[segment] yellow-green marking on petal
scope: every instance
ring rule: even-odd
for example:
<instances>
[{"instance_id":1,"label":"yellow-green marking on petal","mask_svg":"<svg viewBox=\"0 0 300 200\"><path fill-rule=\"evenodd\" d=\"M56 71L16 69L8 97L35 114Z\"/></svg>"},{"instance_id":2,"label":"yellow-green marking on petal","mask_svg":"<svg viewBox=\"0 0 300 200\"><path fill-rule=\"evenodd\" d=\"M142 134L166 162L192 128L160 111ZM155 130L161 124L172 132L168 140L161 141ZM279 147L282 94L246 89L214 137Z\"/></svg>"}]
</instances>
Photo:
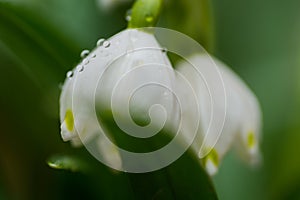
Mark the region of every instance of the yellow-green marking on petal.
<instances>
[{"instance_id":1,"label":"yellow-green marking on petal","mask_svg":"<svg viewBox=\"0 0 300 200\"><path fill-rule=\"evenodd\" d=\"M256 141L254 133L252 131L248 133L247 138L247 144L248 148L253 148L255 145Z\"/></svg>"},{"instance_id":2,"label":"yellow-green marking on petal","mask_svg":"<svg viewBox=\"0 0 300 200\"><path fill-rule=\"evenodd\" d=\"M72 111L69 109L66 111L65 118L65 120L66 126L69 132L70 130L70 132L73 131L74 125L74 119Z\"/></svg>"},{"instance_id":3,"label":"yellow-green marking on petal","mask_svg":"<svg viewBox=\"0 0 300 200\"><path fill-rule=\"evenodd\" d=\"M202 161L205 168L209 175L213 175L217 172L219 163L219 158L218 154L216 150L212 148L208 154L204 157Z\"/></svg>"},{"instance_id":4,"label":"yellow-green marking on petal","mask_svg":"<svg viewBox=\"0 0 300 200\"><path fill-rule=\"evenodd\" d=\"M210 152L203 158L204 165L206 165L207 161L209 160L216 166L218 166L219 162L219 157L217 152L213 147Z\"/></svg>"}]
</instances>

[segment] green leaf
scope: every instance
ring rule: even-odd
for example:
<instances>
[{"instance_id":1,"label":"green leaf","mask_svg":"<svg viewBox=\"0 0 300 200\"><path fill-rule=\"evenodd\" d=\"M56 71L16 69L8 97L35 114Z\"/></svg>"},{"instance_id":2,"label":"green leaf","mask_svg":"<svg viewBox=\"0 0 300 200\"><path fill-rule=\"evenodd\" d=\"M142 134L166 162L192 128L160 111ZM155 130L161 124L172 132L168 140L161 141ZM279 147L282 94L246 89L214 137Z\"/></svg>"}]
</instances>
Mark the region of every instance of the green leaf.
<instances>
[{"instance_id":1,"label":"green leaf","mask_svg":"<svg viewBox=\"0 0 300 200\"><path fill-rule=\"evenodd\" d=\"M145 173L132 173L118 172L105 166L92 157L86 150L84 155L80 152L76 154L79 157L60 156L56 156L49 160L50 166L54 166L54 168L75 171L84 171L86 165L88 165L89 169L86 174L87 176L96 178L91 184L97 184L101 189L98 190L107 198L111 198L115 195L113 191L118 191L118 194L122 194L122 199L162 199L166 200L171 199L218 199L210 178L200 164L200 161L196 154L190 150L188 150L177 160L168 166L156 171ZM148 151L164 144L171 139L164 137L168 133L160 134L158 138L140 144L141 141L135 140L131 141L134 138L116 137L122 135L127 135L121 131L115 123L109 116L104 119L102 117L105 126L110 132L118 145L124 145L124 148L130 148L130 150L139 152L142 151Z\"/></svg>"},{"instance_id":2,"label":"green leaf","mask_svg":"<svg viewBox=\"0 0 300 200\"><path fill-rule=\"evenodd\" d=\"M18 3L0 2L0 46L1 50L23 69L27 76L39 86L42 91L50 87L57 86L59 82L63 81L66 72L74 67L79 60L80 52L85 48L94 48L99 37L107 37L119 31L121 27L125 27L125 20L124 18L125 8L121 8L112 13L103 14L94 6L95 2L90 0L84 2L77 0L70 1L68 0L52 0L43 3L37 2Z\"/></svg>"},{"instance_id":3,"label":"green leaf","mask_svg":"<svg viewBox=\"0 0 300 200\"><path fill-rule=\"evenodd\" d=\"M211 199L218 199L210 178L200 164L200 161L198 157L192 150L187 150L180 158L170 165L160 170L147 173L136 174L128 173L129 179L136 199ZM170 134L164 130L154 136L150 139L142 139L130 137L117 126L112 117L112 115L107 112L104 114L99 113L99 118L106 129L109 130L111 136L114 138L117 145L122 148L134 152L148 152L160 148L171 140ZM178 148L182 148L181 147L178 143Z\"/></svg>"},{"instance_id":4,"label":"green leaf","mask_svg":"<svg viewBox=\"0 0 300 200\"><path fill-rule=\"evenodd\" d=\"M42 89L48 88L59 82L61 76L74 61L74 50L76 50L71 42L57 34L55 28L46 20L42 20L40 16L36 15L36 12L32 12L32 10L25 6L18 6L7 3L0 3L0 41L2 48L13 60L19 64L31 79Z\"/></svg>"},{"instance_id":5,"label":"green leaf","mask_svg":"<svg viewBox=\"0 0 300 200\"><path fill-rule=\"evenodd\" d=\"M185 199L189 200L196 199L217 199L217 196L211 182L210 178L199 164L199 160L197 160L190 151L188 151L176 161L169 166L160 170L148 173L140 174L129 174L130 179L131 183L135 196L139 199Z\"/></svg>"},{"instance_id":6,"label":"green leaf","mask_svg":"<svg viewBox=\"0 0 300 200\"><path fill-rule=\"evenodd\" d=\"M122 197L122 199L174 199L217 199L217 197L209 176L205 172L199 164L199 160L194 156L192 152L187 151L183 156L169 166L160 170L152 172L136 174L132 173L117 172L104 166L96 160L91 159L88 154L70 155L55 155L49 158L47 162L49 166L56 169L60 169L73 172L82 172L87 176L93 178L88 184L99 186L98 187L98 191L106 198L118 198ZM82 159L84 155L86 159ZM114 193L115 189L118 193Z\"/></svg>"}]
</instances>

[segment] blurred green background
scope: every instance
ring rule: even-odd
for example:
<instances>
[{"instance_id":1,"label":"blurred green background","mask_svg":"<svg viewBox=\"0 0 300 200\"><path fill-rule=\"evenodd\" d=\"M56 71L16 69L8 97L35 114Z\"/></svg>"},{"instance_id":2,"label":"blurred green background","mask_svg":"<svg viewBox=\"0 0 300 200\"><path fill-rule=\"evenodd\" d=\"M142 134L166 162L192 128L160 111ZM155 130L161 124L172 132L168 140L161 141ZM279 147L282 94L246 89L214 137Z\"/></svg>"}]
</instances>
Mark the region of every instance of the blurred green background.
<instances>
[{"instance_id":1,"label":"blurred green background","mask_svg":"<svg viewBox=\"0 0 300 200\"><path fill-rule=\"evenodd\" d=\"M84 49L93 49L98 38L111 36L126 27L125 14L130 4L119 6L109 12L99 8L94 0L50 0L46 1L32 0L0 1L0 108L0 199L79 199L82 193L87 199L100 198L93 178L82 174L54 170L47 166L46 159L55 153L80 151L72 148L61 140L59 130L58 109L59 85L64 79L66 72L74 66L79 59L80 52ZM263 111L263 138L262 149L264 162L260 169L252 169L238 159L234 152L230 152L223 161L219 173L212 179L219 199L300 199L300 125L299 121L300 105L300 0L294 0L255 0L249 1L231 0L225 1L213 0L214 35L204 35L197 40L207 46L214 44L213 53L230 66L246 81L258 97ZM165 13L188 15L188 22L167 22L167 16L163 15L162 24L171 29L176 23L176 29L194 34L193 29L180 29L186 25L180 23L187 23L202 30L212 28L199 22L193 15L206 9L198 8L197 0L187 1L192 10L180 10L183 1L173 1L173 7L165 7ZM118 189L118 184L113 182L106 185ZM214 42L208 42L209 37L214 37Z\"/></svg>"}]
</instances>

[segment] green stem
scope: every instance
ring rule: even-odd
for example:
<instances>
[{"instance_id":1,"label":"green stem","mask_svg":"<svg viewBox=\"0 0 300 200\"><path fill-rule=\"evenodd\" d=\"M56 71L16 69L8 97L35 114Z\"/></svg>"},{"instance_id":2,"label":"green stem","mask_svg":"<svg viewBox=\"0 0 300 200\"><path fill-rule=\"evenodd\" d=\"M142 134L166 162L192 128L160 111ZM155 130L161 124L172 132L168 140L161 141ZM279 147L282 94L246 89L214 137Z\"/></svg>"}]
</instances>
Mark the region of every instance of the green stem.
<instances>
[{"instance_id":1,"label":"green stem","mask_svg":"<svg viewBox=\"0 0 300 200\"><path fill-rule=\"evenodd\" d=\"M137 0L134 4L132 10L130 19L128 23L128 28L134 28L151 27L155 26L157 22L162 9L163 1L164 0Z\"/></svg>"}]
</instances>

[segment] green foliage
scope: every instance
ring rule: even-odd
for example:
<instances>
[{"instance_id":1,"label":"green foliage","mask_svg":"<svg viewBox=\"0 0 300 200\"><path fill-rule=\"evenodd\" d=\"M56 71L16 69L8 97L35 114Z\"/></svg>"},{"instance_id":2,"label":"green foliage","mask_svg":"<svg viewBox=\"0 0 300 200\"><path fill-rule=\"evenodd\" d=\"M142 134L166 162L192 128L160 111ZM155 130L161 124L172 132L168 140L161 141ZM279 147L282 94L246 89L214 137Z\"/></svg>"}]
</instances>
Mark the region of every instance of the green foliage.
<instances>
[{"instance_id":1,"label":"green foliage","mask_svg":"<svg viewBox=\"0 0 300 200\"><path fill-rule=\"evenodd\" d=\"M19 199L108 199L172 198L185 199L216 199L210 179L199 165L197 158L192 157L189 152L167 168L156 172L144 174L134 174L116 173L92 158L85 149L74 149L62 142L59 132L58 113L59 84L64 80L66 72L78 62L80 52L84 49L93 49L98 38L110 36L127 27L124 16L128 7L119 7L109 13L97 8L94 0L56 0L40 1L34 0L16 1L0 1L0 105L1 109L0 159L1 181L0 198ZM217 192L221 199L299 199L300 175L298 150L299 134L298 115L300 111L299 79L300 51L299 0L282 1L262 0L244 1L166 0L163 6L163 11L158 25L175 29L191 36L237 71L256 93L262 105L264 115L263 148L264 163L261 169L251 171L231 155L224 160L219 173L214 179ZM50 157L50 162L68 170L53 170L45 164L45 159L54 154L62 157Z\"/></svg>"},{"instance_id":2,"label":"green foliage","mask_svg":"<svg viewBox=\"0 0 300 200\"><path fill-rule=\"evenodd\" d=\"M152 27L156 26L156 24L161 13L163 0L137 0L133 6L130 16L129 15L130 19L128 23L128 28L137 28L148 27Z\"/></svg>"},{"instance_id":3,"label":"green foliage","mask_svg":"<svg viewBox=\"0 0 300 200\"><path fill-rule=\"evenodd\" d=\"M50 157L47 162L50 167L57 169L61 169L73 172L79 172L85 174L85 176L91 180L85 184L90 185L98 185L98 194L106 199L120 198L125 199L205 199L217 199L216 195L211 183L210 179L199 165L199 160L193 156L191 152L187 152L178 160L166 168L154 172L138 174L118 172L109 169L94 160L90 160L86 158L81 158L78 156L58 155ZM81 154L81 156L88 156L88 154ZM114 193L116 189L119 193Z\"/></svg>"}]
</instances>

